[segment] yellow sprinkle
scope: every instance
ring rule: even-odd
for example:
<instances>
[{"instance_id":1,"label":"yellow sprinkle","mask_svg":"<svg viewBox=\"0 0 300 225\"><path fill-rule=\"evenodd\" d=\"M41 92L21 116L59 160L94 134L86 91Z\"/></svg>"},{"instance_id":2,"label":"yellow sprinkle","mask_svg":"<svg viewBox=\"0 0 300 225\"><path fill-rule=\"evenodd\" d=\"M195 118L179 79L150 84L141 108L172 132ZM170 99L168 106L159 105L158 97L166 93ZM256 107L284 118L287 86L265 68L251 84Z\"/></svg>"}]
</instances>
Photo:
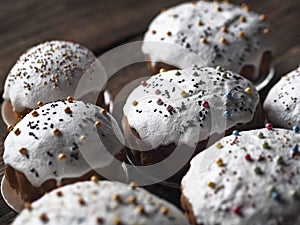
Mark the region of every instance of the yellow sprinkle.
<instances>
[{"instance_id":1,"label":"yellow sprinkle","mask_svg":"<svg viewBox=\"0 0 300 225\"><path fill-rule=\"evenodd\" d=\"M181 91L180 95L184 98L188 97L187 96L187 93L185 91Z\"/></svg>"},{"instance_id":2,"label":"yellow sprinkle","mask_svg":"<svg viewBox=\"0 0 300 225\"><path fill-rule=\"evenodd\" d=\"M204 25L202 21L199 21L198 24L198 26L203 26Z\"/></svg>"},{"instance_id":3,"label":"yellow sprinkle","mask_svg":"<svg viewBox=\"0 0 300 225\"><path fill-rule=\"evenodd\" d=\"M163 207L160 208L160 212L162 215L166 215L168 212L168 208L167 208L163 206Z\"/></svg>"},{"instance_id":4,"label":"yellow sprinkle","mask_svg":"<svg viewBox=\"0 0 300 225\"><path fill-rule=\"evenodd\" d=\"M250 8L247 4L243 3L241 6L241 7L243 10L248 12L250 9Z\"/></svg>"},{"instance_id":5,"label":"yellow sprinkle","mask_svg":"<svg viewBox=\"0 0 300 225\"><path fill-rule=\"evenodd\" d=\"M94 182L98 182L99 180L100 179L96 176L91 176L90 180Z\"/></svg>"},{"instance_id":6,"label":"yellow sprinkle","mask_svg":"<svg viewBox=\"0 0 300 225\"><path fill-rule=\"evenodd\" d=\"M54 135L60 135L61 133L59 129L58 128L54 128L52 131Z\"/></svg>"},{"instance_id":7,"label":"yellow sprinkle","mask_svg":"<svg viewBox=\"0 0 300 225\"><path fill-rule=\"evenodd\" d=\"M216 161L216 164L221 167L224 166L223 160L220 158L219 157Z\"/></svg>"},{"instance_id":8,"label":"yellow sprinkle","mask_svg":"<svg viewBox=\"0 0 300 225\"><path fill-rule=\"evenodd\" d=\"M31 203L27 202L25 202L24 205L24 209L28 209L30 212L32 209Z\"/></svg>"},{"instance_id":9,"label":"yellow sprinkle","mask_svg":"<svg viewBox=\"0 0 300 225\"><path fill-rule=\"evenodd\" d=\"M33 117L37 117L39 115L37 111L35 110L34 109L31 113L31 114Z\"/></svg>"},{"instance_id":10,"label":"yellow sprinkle","mask_svg":"<svg viewBox=\"0 0 300 225\"><path fill-rule=\"evenodd\" d=\"M133 196L129 196L128 201L130 203L131 203L135 204L136 202L136 197L132 195Z\"/></svg>"},{"instance_id":11,"label":"yellow sprinkle","mask_svg":"<svg viewBox=\"0 0 300 225\"><path fill-rule=\"evenodd\" d=\"M61 153L58 155L58 159L61 161L65 161L67 158L65 154Z\"/></svg>"},{"instance_id":12,"label":"yellow sprinkle","mask_svg":"<svg viewBox=\"0 0 300 225\"><path fill-rule=\"evenodd\" d=\"M248 86L245 90L246 93L248 94L252 94L252 89L249 87Z\"/></svg>"},{"instance_id":13,"label":"yellow sprinkle","mask_svg":"<svg viewBox=\"0 0 300 225\"><path fill-rule=\"evenodd\" d=\"M270 30L267 28L266 27L263 31L265 35L266 33L266 35L270 33Z\"/></svg>"},{"instance_id":14,"label":"yellow sprinkle","mask_svg":"<svg viewBox=\"0 0 300 225\"><path fill-rule=\"evenodd\" d=\"M220 149L224 146L219 142L218 142L214 145L219 149Z\"/></svg>"},{"instance_id":15,"label":"yellow sprinkle","mask_svg":"<svg viewBox=\"0 0 300 225\"><path fill-rule=\"evenodd\" d=\"M8 124L7 129L9 132L13 130L14 126L13 128L13 125L9 125Z\"/></svg>"},{"instance_id":16,"label":"yellow sprinkle","mask_svg":"<svg viewBox=\"0 0 300 225\"><path fill-rule=\"evenodd\" d=\"M207 43L207 39L204 37L203 37L199 40L203 43Z\"/></svg>"},{"instance_id":17,"label":"yellow sprinkle","mask_svg":"<svg viewBox=\"0 0 300 225\"><path fill-rule=\"evenodd\" d=\"M87 139L85 135L81 135L79 138L80 142L86 142Z\"/></svg>"},{"instance_id":18,"label":"yellow sprinkle","mask_svg":"<svg viewBox=\"0 0 300 225\"><path fill-rule=\"evenodd\" d=\"M221 7L220 6L216 6L216 10L219 11L221 11Z\"/></svg>"},{"instance_id":19,"label":"yellow sprinkle","mask_svg":"<svg viewBox=\"0 0 300 225\"><path fill-rule=\"evenodd\" d=\"M144 207L142 205L138 205L136 208L136 210L140 213L144 213Z\"/></svg>"},{"instance_id":20,"label":"yellow sprinkle","mask_svg":"<svg viewBox=\"0 0 300 225\"><path fill-rule=\"evenodd\" d=\"M66 113L70 113L71 111L70 107L65 107L64 112Z\"/></svg>"},{"instance_id":21,"label":"yellow sprinkle","mask_svg":"<svg viewBox=\"0 0 300 225\"><path fill-rule=\"evenodd\" d=\"M26 155L27 153L27 149L23 147L19 149L19 151L22 155Z\"/></svg>"},{"instance_id":22,"label":"yellow sprinkle","mask_svg":"<svg viewBox=\"0 0 300 225\"><path fill-rule=\"evenodd\" d=\"M161 68L159 72L161 73L166 72L166 69L165 68Z\"/></svg>"},{"instance_id":23,"label":"yellow sprinkle","mask_svg":"<svg viewBox=\"0 0 300 225\"><path fill-rule=\"evenodd\" d=\"M220 42L222 43L226 43L226 39L223 37L221 37Z\"/></svg>"},{"instance_id":24,"label":"yellow sprinkle","mask_svg":"<svg viewBox=\"0 0 300 225\"><path fill-rule=\"evenodd\" d=\"M261 14L260 16L260 20L264 21L266 19L266 15L265 14Z\"/></svg>"},{"instance_id":25,"label":"yellow sprinkle","mask_svg":"<svg viewBox=\"0 0 300 225\"><path fill-rule=\"evenodd\" d=\"M70 103L72 103L74 99L73 98L72 96L69 96L65 99Z\"/></svg>"},{"instance_id":26,"label":"yellow sprinkle","mask_svg":"<svg viewBox=\"0 0 300 225\"><path fill-rule=\"evenodd\" d=\"M244 16L240 16L239 20L242 22L246 22L246 18Z\"/></svg>"},{"instance_id":27,"label":"yellow sprinkle","mask_svg":"<svg viewBox=\"0 0 300 225\"><path fill-rule=\"evenodd\" d=\"M95 127L99 129L99 127L100 129L102 125L100 121L96 121L94 124Z\"/></svg>"},{"instance_id":28,"label":"yellow sprinkle","mask_svg":"<svg viewBox=\"0 0 300 225\"><path fill-rule=\"evenodd\" d=\"M14 131L15 135L17 135L18 136L21 132L22 131L18 128Z\"/></svg>"},{"instance_id":29,"label":"yellow sprinkle","mask_svg":"<svg viewBox=\"0 0 300 225\"><path fill-rule=\"evenodd\" d=\"M122 201L121 200L121 196L120 195L115 193L115 194L112 195L112 199L118 202Z\"/></svg>"},{"instance_id":30,"label":"yellow sprinkle","mask_svg":"<svg viewBox=\"0 0 300 225\"><path fill-rule=\"evenodd\" d=\"M211 189L215 188L215 183L211 181L210 181L207 183L208 187L213 188Z\"/></svg>"},{"instance_id":31,"label":"yellow sprinkle","mask_svg":"<svg viewBox=\"0 0 300 225\"><path fill-rule=\"evenodd\" d=\"M135 99L132 103L133 106L136 106L138 103Z\"/></svg>"},{"instance_id":32,"label":"yellow sprinkle","mask_svg":"<svg viewBox=\"0 0 300 225\"><path fill-rule=\"evenodd\" d=\"M220 30L222 30L220 31L226 33L227 32L227 28L224 26L222 26Z\"/></svg>"},{"instance_id":33,"label":"yellow sprinkle","mask_svg":"<svg viewBox=\"0 0 300 225\"><path fill-rule=\"evenodd\" d=\"M132 189L136 189L137 185L135 182L131 182L129 185Z\"/></svg>"},{"instance_id":34,"label":"yellow sprinkle","mask_svg":"<svg viewBox=\"0 0 300 225\"><path fill-rule=\"evenodd\" d=\"M238 35L241 39L242 38L245 36L244 32L240 31L239 33L238 31Z\"/></svg>"},{"instance_id":35,"label":"yellow sprinkle","mask_svg":"<svg viewBox=\"0 0 300 225\"><path fill-rule=\"evenodd\" d=\"M100 113L101 112L104 116L105 115L107 114L107 110L105 109L101 109Z\"/></svg>"},{"instance_id":36,"label":"yellow sprinkle","mask_svg":"<svg viewBox=\"0 0 300 225\"><path fill-rule=\"evenodd\" d=\"M39 101L38 103L37 101L37 106L40 107L41 107L45 104L43 102Z\"/></svg>"}]
</instances>

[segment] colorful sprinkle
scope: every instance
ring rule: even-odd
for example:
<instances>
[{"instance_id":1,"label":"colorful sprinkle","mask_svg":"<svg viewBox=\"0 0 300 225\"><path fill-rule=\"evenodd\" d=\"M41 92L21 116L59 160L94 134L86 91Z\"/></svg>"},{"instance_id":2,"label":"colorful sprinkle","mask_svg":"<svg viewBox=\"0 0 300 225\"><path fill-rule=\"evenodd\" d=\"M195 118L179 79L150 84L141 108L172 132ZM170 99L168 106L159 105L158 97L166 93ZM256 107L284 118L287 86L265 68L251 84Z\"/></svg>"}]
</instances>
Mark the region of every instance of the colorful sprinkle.
<instances>
[{"instance_id":1,"label":"colorful sprinkle","mask_svg":"<svg viewBox=\"0 0 300 225\"><path fill-rule=\"evenodd\" d=\"M138 103L135 99L132 103L133 107L134 106L138 105Z\"/></svg>"},{"instance_id":2,"label":"colorful sprinkle","mask_svg":"<svg viewBox=\"0 0 300 225\"><path fill-rule=\"evenodd\" d=\"M226 118L230 117L231 113L229 110L225 110L223 114L225 118L226 116Z\"/></svg>"},{"instance_id":3,"label":"colorful sprinkle","mask_svg":"<svg viewBox=\"0 0 300 225\"><path fill-rule=\"evenodd\" d=\"M217 66L216 69L218 71L223 72L224 70L221 66Z\"/></svg>"},{"instance_id":4,"label":"colorful sprinkle","mask_svg":"<svg viewBox=\"0 0 300 225\"><path fill-rule=\"evenodd\" d=\"M163 207L160 208L159 212L163 215L167 215L168 211L168 209L167 208L163 206Z\"/></svg>"},{"instance_id":5,"label":"colorful sprinkle","mask_svg":"<svg viewBox=\"0 0 300 225\"><path fill-rule=\"evenodd\" d=\"M263 148L265 149L269 149L270 147L268 143L269 142L264 141L262 145Z\"/></svg>"},{"instance_id":6,"label":"colorful sprinkle","mask_svg":"<svg viewBox=\"0 0 300 225\"><path fill-rule=\"evenodd\" d=\"M147 82L145 81L141 81L141 85L144 87L147 86Z\"/></svg>"},{"instance_id":7,"label":"colorful sprinkle","mask_svg":"<svg viewBox=\"0 0 300 225\"><path fill-rule=\"evenodd\" d=\"M300 130L299 126L296 126L296 125L292 127L292 130L296 133L298 133Z\"/></svg>"},{"instance_id":8,"label":"colorful sprinkle","mask_svg":"<svg viewBox=\"0 0 300 225\"><path fill-rule=\"evenodd\" d=\"M96 121L94 124L94 125L97 129L101 128L102 124L100 121Z\"/></svg>"},{"instance_id":9,"label":"colorful sprinkle","mask_svg":"<svg viewBox=\"0 0 300 225\"><path fill-rule=\"evenodd\" d=\"M72 103L74 99L72 96L68 96L66 100L70 103Z\"/></svg>"},{"instance_id":10,"label":"colorful sprinkle","mask_svg":"<svg viewBox=\"0 0 300 225\"><path fill-rule=\"evenodd\" d=\"M244 38L245 34L244 32L240 31L239 30L238 35L240 38Z\"/></svg>"},{"instance_id":11,"label":"colorful sprinkle","mask_svg":"<svg viewBox=\"0 0 300 225\"><path fill-rule=\"evenodd\" d=\"M214 187L215 189L215 183L211 181L210 180L207 184L207 186L213 189Z\"/></svg>"},{"instance_id":12,"label":"colorful sprinkle","mask_svg":"<svg viewBox=\"0 0 300 225\"><path fill-rule=\"evenodd\" d=\"M31 113L31 115L34 117L36 117L40 114L35 110L34 109Z\"/></svg>"},{"instance_id":13,"label":"colorful sprinkle","mask_svg":"<svg viewBox=\"0 0 300 225\"><path fill-rule=\"evenodd\" d=\"M281 199L280 198L280 196L278 192L275 191L271 193L271 195L272 199L277 200Z\"/></svg>"},{"instance_id":14,"label":"colorful sprinkle","mask_svg":"<svg viewBox=\"0 0 300 225\"><path fill-rule=\"evenodd\" d=\"M13 130L14 128L14 126L12 125L8 125L7 127L7 131L9 131L9 132Z\"/></svg>"},{"instance_id":15,"label":"colorful sprinkle","mask_svg":"<svg viewBox=\"0 0 300 225\"><path fill-rule=\"evenodd\" d=\"M180 76L181 74L178 70L175 74L176 76Z\"/></svg>"},{"instance_id":16,"label":"colorful sprinkle","mask_svg":"<svg viewBox=\"0 0 300 225\"><path fill-rule=\"evenodd\" d=\"M245 93L250 94L252 94L252 88L248 87L245 89Z\"/></svg>"},{"instance_id":17,"label":"colorful sprinkle","mask_svg":"<svg viewBox=\"0 0 300 225\"><path fill-rule=\"evenodd\" d=\"M246 160L248 161L252 161L251 155L250 154L246 154L245 157Z\"/></svg>"},{"instance_id":18,"label":"colorful sprinkle","mask_svg":"<svg viewBox=\"0 0 300 225\"><path fill-rule=\"evenodd\" d=\"M55 128L52 130L53 134L57 136L61 134L60 130L57 128Z\"/></svg>"},{"instance_id":19,"label":"colorful sprinkle","mask_svg":"<svg viewBox=\"0 0 300 225\"><path fill-rule=\"evenodd\" d=\"M267 28L266 27L263 31L264 34L266 35L270 33L270 30Z\"/></svg>"},{"instance_id":20,"label":"colorful sprinkle","mask_svg":"<svg viewBox=\"0 0 300 225\"><path fill-rule=\"evenodd\" d=\"M232 133L232 135L238 136L239 135L239 131L238 130L234 130Z\"/></svg>"},{"instance_id":21,"label":"colorful sprinkle","mask_svg":"<svg viewBox=\"0 0 300 225\"><path fill-rule=\"evenodd\" d=\"M200 42L203 43L207 43L207 39L205 37L201 37L203 38L200 38Z\"/></svg>"},{"instance_id":22,"label":"colorful sprinkle","mask_svg":"<svg viewBox=\"0 0 300 225\"><path fill-rule=\"evenodd\" d=\"M231 92L227 92L225 95L225 97L229 99L232 98L232 93Z\"/></svg>"},{"instance_id":23,"label":"colorful sprinkle","mask_svg":"<svg viewBox=\"0 0 300 225\"><path fill-rule=\"evenodd\" d=\"M215 160L216 164L220 167L224 166L224 163L222 159L220 158L219 157L216 161Z\"/></svg>"},{"instance_id":24,"label":"colorful sprinkle","mask_svg":"<svg viewBox=\"0 0 300 225\"><path fill-rule=\"evenodd\" d=\"M282 156L277 156L276 160L277 164L281 165L284 164L284 161Z\"/></svg>"},{"instance_id":25,"label":"colorful sprinkle","mask_svg":"<svg viewBox=\"0 0 300 225\"><path fill-rule=\"evenodd\" d=\"M266 129L271 130L273 129L273 125L271 123L267 123L265 126Z\"/></svg>"},{"instance_id":26,"label":"colorful sprinkle","mask_svg":"<svg viewBox=\"0 0 300 225\"><path fill-rule=\"evenodd\" d=\"M173 109L174 108L170 105L169 104L166 108L168 112L171 112Z\"/></svg>"},{"instance_id":27,"label":"colorful sprinkle","mask_svg":"<svg viewBox=\"0 0 300 225\"><path fill-rule=\"evenodd\" d=\"M19 149L19 151L22 155L26 155L27 153L27 149L23 147Z\"/></svg>"},{"instance_id":28,"label":"colorful sprinkle","mask_svg":"<svg viewBox=\"0 0 300 225\"><path fill-rule=\"evenodd\" d=\"M235 206L233 207L232 208L232 212L236 214L240 214L240 207L239 206Z\"/></svg>"},{"instance_id":29,"label":"colorful sprinkle","mask_svg":"<svg viewBox=\"0 0 300 225\"><path fill-rule=\"evenodd\" d=\"M61 161L65 161L67 158L67 156L65 154L61 153L58 155L58 159Z\"/></svg>"},{"instance_id":30,"label":"colorful sprinkle","mask_svg":"<svg viewBox=\"0 0 300 225\"><path fill-rule=\"evenodd\" d=\"M39 107L41 107L45 104L43 102L39 101L38 100L37 105Z\"/></svg>"},{"instance_id":31,"label":"colorful sprinkle","mask_svg":"<svg viewBox=\"0 0 300 225\"><path fill-rule=\"evenodd\" d=\"M227 28L224 26L222 26L220 30L222 30L220 31L226 33L227 32Z\"/></svg>"},{"instance_id":32,"label":"colorful sprinkle","mask_svg":"<svg viewBox=\"0 0 300 225\"><path fill-rule=\"evenodd\" d=\"M17 129L15 129L14 133L16 134L14 135L18 135L16 136L20 135L21 131L18 127Z\"/></svg>"},{"instance_id":33,"label":"colorful sprinkle","mask_svg":"<svg viewBox=\"0 0 300 225\"><path fill-rule=\"evenodd\" d=\"M161 92L158 88L155 92L156 96L157 95L161 94Z\"/></svg>"},{"instance_id":34,"label":"colorful sprinkle","mask_svg":"<svg viewBox=\"0 0 300 225\"><path fill-rule=\"evenodd\" d=\"M224 146L219 142L218 142L215 144L216 148L220 149Z\"/></svg>"},{"instance_id":35,"label":"colorful sprinkle","mask_svg":"<svg viewBox=\"0 0 300 225\"><path fill-rule=\"evenodd\" d=\"M262 173L262 171L260 167L259 166L255 166L254 168L254 172L259 175L263 174Z\"/></svg>"},{"instance_id":36,"label":"colorful sprinkle","mask_svg":"<svg viewBox=\"0 0 300 225\"><path fill-rule=\"evenodd\" d=\"M159 72L162 73L166 72L166 69L165 68L161 68Z\"/></svg>"},{"instance_id":37,"label":"colorful sprinkle","mask_svg":"<svg viewBox=\"0 0 300 225\"><path fill-rule=\"evenodd\" d=\"M206 101L202 101L201 106L205 108L208 108L209 107L209 103Z\"/></svg>"},{"instance_id":38,"label":"colorful sprinkle","mask_svg":"<svg viewBox=\"0 0 300 225\"><path fill-rule=\"evenodd\" d=\"M264 134L261 132L259 132L257 136L259 139L263 139L264 138Z\"/></svg>"},{"instance_id":39,"label":"colorful sprinkle","mask_svg":"<svg viewBox=\"0 0 300 225\"><path fill-rule=\"evenodd\" d=\"M163 105L163 101L159 98L157 101L158 106L159 105Z\"/></svg>"},{"instance_id":40,"label":"colorful sprinkle","mask_svg":"<svg viewBox=\"0 0 300 225\"><path fill-rule=\"evenodd\" d=\"M185 91L181 91L180 95L184 98L188 97L187 96L187 93Z\"/></svg>"},{"instance_id":41,"label":"colorful sprinkle","mask_svg":"<svg viewBox=\"0 0 300 225\"><path fill-rule=\"evenodd\" d=\"M66 113L70 113L71 112L71 108L67 106L66 108L65 106L64 112Z\"/></svg>"},{"instance_id":42,"label":"colorful sprinkle","mask_svg":"<svg viewBox=\"0 0 300 225\"><path fill-rule=\"evenodd\" d=\"M260 16L260 20L264 21L266 19L266 15L265 14L261 14Z\"/></svg>"},{"instance_id":43,"label":"colorful sprinkle","mask_svg":"<svg viewBox=\"0 0 300 225\"><path fill-rule=\"evenodd\" d=\"M221 75L223 78L227 78L228 77L228 73L227 72L223 72L225 73L221 73L223 74Z\"/></svg>"}]
</instances>

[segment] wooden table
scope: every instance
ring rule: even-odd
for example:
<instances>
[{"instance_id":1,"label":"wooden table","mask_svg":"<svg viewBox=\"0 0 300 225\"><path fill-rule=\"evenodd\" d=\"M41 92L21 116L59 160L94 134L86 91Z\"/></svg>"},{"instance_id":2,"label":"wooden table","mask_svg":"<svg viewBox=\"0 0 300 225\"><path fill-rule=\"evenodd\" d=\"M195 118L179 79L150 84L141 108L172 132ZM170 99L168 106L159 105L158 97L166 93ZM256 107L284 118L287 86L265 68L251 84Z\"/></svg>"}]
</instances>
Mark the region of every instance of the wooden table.
<instances>
[{"instance_id":1,"label":"wooden table","mask_svg":"<svg viewBox=\"0 0 300 225\"><path fill-rule=\"evenodd\" d=\"M81 43L93 50L96 55L100 55L110 49L133 40L140 40L148 25L152 18L159 12L161 8L166 8L179 2L184 2L181 0L143 0L121 0L117 1L93 0L50 0L46 1L32 0L16 0L12 1L0 0L0 92L3 92L3 83L8 72L20 54L27 48L43 41L54 39L63 39ZM272 32L277 40L277 44L275 52L274 62L276 70L276 78L274 82L282 75L291 70L297 67L300 62L300 35L299 31L300 23L299 12L300 4L300 0L291 0L287 1L277 0L246 0L244 1L236 0L231 1L238 4L244 3L248 4L252 9L261 13L266 13L268 20L272 25ZM16 214L6 205L0 196L0 225L4 224L8 224L15 218ZM127 76L134 75L129 69L110 86L112 92L117 93L116 88L123 83ZM3 154L3 140L7 134L5 125L1 119L0 124L0 153ZM3 161L0 159L0 174L2 177L4 168ZM146 69L138 67L135 73L143 73ZM266 95L263 91L262 95Z\"/></svg>"}]
</instances>

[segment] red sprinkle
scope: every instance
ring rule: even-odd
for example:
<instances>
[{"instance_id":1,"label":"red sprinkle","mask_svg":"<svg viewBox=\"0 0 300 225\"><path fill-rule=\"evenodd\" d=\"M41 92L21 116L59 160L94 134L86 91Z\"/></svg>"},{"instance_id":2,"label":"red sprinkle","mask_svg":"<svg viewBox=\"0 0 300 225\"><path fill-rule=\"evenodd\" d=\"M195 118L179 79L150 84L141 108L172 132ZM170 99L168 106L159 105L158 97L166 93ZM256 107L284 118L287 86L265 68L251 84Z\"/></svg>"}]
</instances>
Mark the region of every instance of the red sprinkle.
<instances>
[{"instance_id":1,"label":"red sprinkle","mask_svg":"<svg viewBox=\"0 0 300 225\"><path fill-rule=\"evenodd\" d=\"M207 108L209 105L207 101L204 101L201 103L202 107Z\"/></svg>"},{"instance_id":2,"label":"red sprinkle","mask_svg":"<svg viewBox=\"0 0 300 225\"><path fill-rule=\"evenodd\" d=\"M167 111L171 112L173 109L174 108L170 105L168 105L166 109L167 109Z\"/></svg>"},{"instance_id":3,"label":"red sprinkle","mask_svg":"<svg viewBox=\"0 0 300 225\"><path fill-rule=\"evenodd\" d=\"M269 129L267 130L272 130L273 126L271 123L267 123L265 126L265 128Z\"/></svg>"},{"instance_id":4,"label":"red sprinkle","mask_svg":"<svg viewBox=\"0 0 300 225\"><path fill-rule=\"evenodd\" d=\"M235 206L233 207L232 208L232 212L236 214L240 214L240 207L239 206Z\"/></svg>"},{"instance_id":5,"label":"red sprinkle","mask_svg":"<svg viewBox=\"0 0 300 225\"><path fill-rule=\"evenodd\" d=\"M246 154L245 157L245 158L247 161L251 161L252 159L250 154Z\"/></svg>"},{"instance_id":6,"label":"red sprinkle","mask_svg":"<svg viewBox=\"0 0 300 225\"><path fill-rule=\"evenodd\" d=\"M159 98L157 101L158 106L159 105L162 105L163 103L163 101Z\"/></svg>"},{"instance_id":7,"label":"red sprinkle","mask_svg":"<svg viewBox=\"0 0 300 225\"><path fill-rule=\"evenodd\" d=\"M146 85L147 87L147 82L145 81L141 81L141 85L145 87Z\"/></svg>"},{"instance_id":8,"label":"red sprinkle","mask_svg":"<svg viewBox=\"0 0 300 225\"><path fill-rule=\"evenodd\" d=\"M159 95L161 92L158 88L155 92L156 95Z\"/></svg>"}]
</instances>

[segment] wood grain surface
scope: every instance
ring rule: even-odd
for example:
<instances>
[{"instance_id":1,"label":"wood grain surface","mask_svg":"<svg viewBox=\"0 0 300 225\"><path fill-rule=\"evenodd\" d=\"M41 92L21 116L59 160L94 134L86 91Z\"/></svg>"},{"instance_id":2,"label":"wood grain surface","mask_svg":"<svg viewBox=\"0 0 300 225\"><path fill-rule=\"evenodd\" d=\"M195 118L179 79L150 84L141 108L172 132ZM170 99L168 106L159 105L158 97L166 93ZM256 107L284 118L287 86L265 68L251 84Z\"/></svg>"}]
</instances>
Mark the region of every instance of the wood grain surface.
<instances>
[{"instance_id":1,"label":"wood grain surface","mask_svg":"<svg viewBox=\"0 0 300 225\"><path fill-rule=\"evenodd\" d=\"M46 1L32 0L0 0L0 92L3 92L3 83L9 70L23 51L29 47L46 40L59 39L68 40L81 43L91 49L99 56L109 50L122 44L135 40L141 40L142 36L151 20L160 10L184 1L176 0L118 0L107 1L103 0L50 0ZM300 62L300 35L299 31L300 23L299 13L300 1L296 0L283 1L279 0L251 0L243 1L235 0L231 2L239 4L246 3L255 11L267 14L267 18L273 27L272 34L276 40L276 47L273 61L276 69L276 76L272 83L276 82L283 74L297 67ZM136 73L147 73L143 63L130 69L124 70L121 75L114 77L108 88L116 95L120 87L124 86L129 78L134 78ZM0 225L11 223L16 215L4 202L0 196ZM178 203L178 192L155 187L157 194ZM0 119L0 154L3 155L3 141L7 133L5 124ZM1 156L0 163L0 175L3 175L4 166ZM266 90L262 94L262 98L266 94Z\"/></svg>"}]
</instances>

